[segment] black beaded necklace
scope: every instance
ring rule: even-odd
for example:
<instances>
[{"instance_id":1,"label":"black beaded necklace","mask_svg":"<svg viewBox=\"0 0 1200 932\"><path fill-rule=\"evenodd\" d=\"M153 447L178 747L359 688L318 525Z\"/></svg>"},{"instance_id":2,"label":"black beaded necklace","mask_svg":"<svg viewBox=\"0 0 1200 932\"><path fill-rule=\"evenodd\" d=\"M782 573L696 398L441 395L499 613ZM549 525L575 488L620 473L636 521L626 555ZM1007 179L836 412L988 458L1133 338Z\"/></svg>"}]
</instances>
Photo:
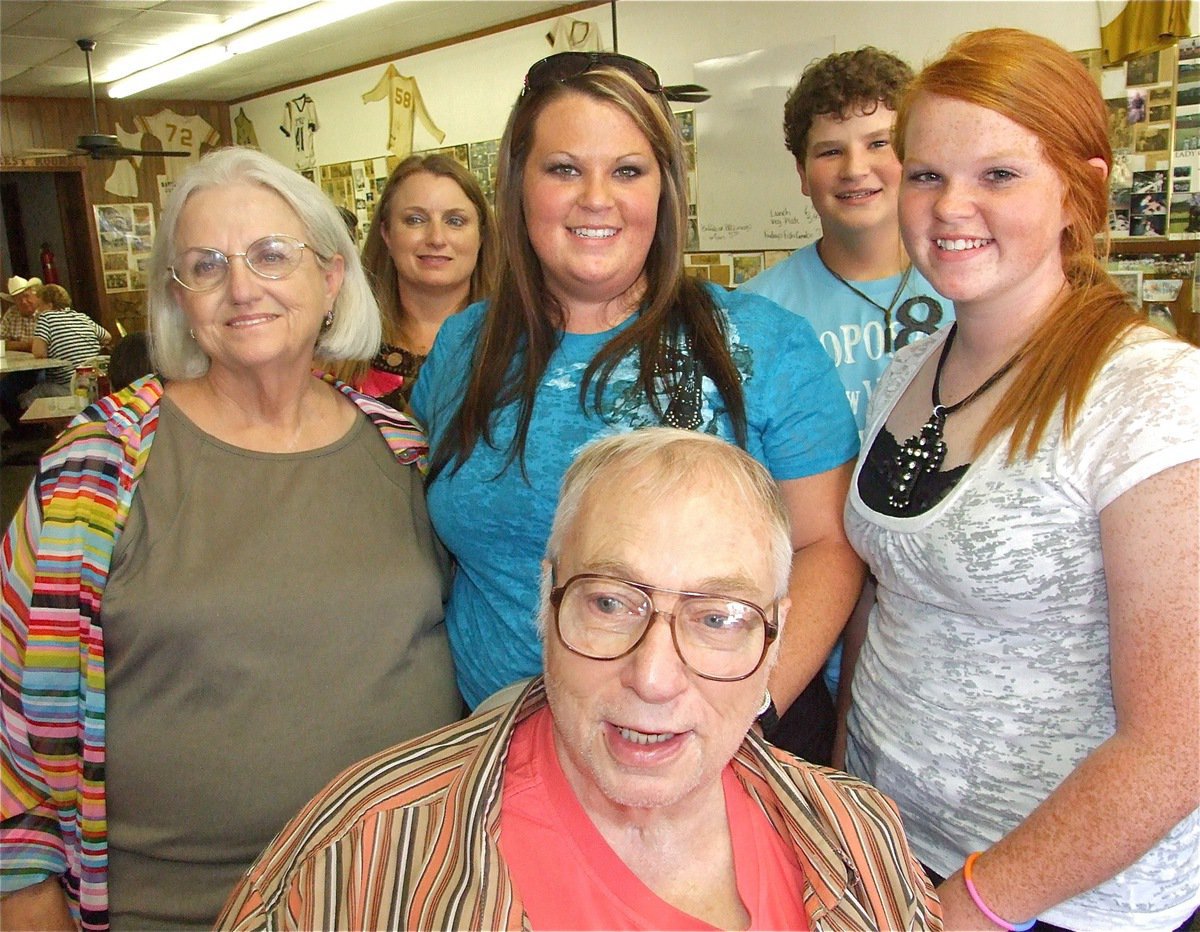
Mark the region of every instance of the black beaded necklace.
<instances>
[{"instance_id":1,"label":"black beaded necklace","mask_svg":"<svg viewBox=\"0 0 1200 932\"><path fill-rule=\"evenodd\" d=\"M942 405L940 397L940 382L944 366L956 334L957 324L952 324L938 359L931 393L933 409L929 418L916 434L900 445L899 452L884 474L894 479L886 500L897 512L906 510L918 485L927 477L938 471L947 454L942 432L947 417L977 399L1001 379L1024 356L1024 349L1019 350L990 377L970 394L955 404L948 406Z\"/></svg>"},{"instance_id":2,"label":"black beaded necklace","mask_svg":"<svg viewBox=\"0 0 1200 932\"><path fill-rule=\"evenodd\" d=\"M892 320L892 313L910 278L912 269L911 262L905 269L898 285L891 299L886 307L878 302L856 287L826 263L821 253L819 241L815 252L824 268L839 282L859 297L884 313L884 349L887 354L893 351L891 330Z\"/></svg>"}]
</instances>

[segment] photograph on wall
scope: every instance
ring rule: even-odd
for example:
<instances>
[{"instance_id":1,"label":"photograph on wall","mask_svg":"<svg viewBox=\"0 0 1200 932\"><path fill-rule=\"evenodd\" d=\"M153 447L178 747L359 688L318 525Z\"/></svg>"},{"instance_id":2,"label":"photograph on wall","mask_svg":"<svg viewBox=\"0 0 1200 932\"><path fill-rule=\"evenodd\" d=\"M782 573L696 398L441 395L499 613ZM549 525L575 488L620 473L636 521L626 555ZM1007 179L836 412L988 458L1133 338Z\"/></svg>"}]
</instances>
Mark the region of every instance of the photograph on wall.
<instances>
[{"instance_id":1,"label":"photograph on wall","mask_svg":"<svg viewBox=\"0 0 1200 932\"><path fill-rule=\"evenodd\" d=\"M1166 196L1161 192L1146 194L1134 194L1131 201L1131 213L1138 216L1145 215L1161 215L1166 213Z\"/></svg>"},{"instance_id":2,"label":"photograph on wall","mask_svg":"<svg viewBox=\"0 0 1200 932\"><path fill-rule=\"evenodd\" d=\"M1132 188L1127 184L1122 187L1110 186L1109 197L1109 207L1114 210L1129 212L1131 206L1132 192Z\"/></svg>"},{"instance_id":3,"label":"photograph on wall","mask_svg":"<svg viewBox=\"0 0 1200 932\"><path fill-rule=\"evenodd\" d=\"M683 147L685 160L688 208L687 212L689 219L698 221L698 211L697 207L699 191L698 186L697 153L695 126L695 110L683 110L674 112L684 143Z\"/></svg>"},{"instance_id":4,"label":"photograph on wall","mask_svg":"<svg viewBox=\"0 0 1200 932\"><path fill-rule=\"evenodd\" d=\"M385 157L321 165L319 171L319 185L334 204L354 214L358 221L358 236L363 237L374 212L376 201L386 182L391 160Z\"/></svg>"},{"instance_id":5,"label":"photograph on wall","mask_svg":"<svg viewBox=\"0 0 1200 932\"><path fill-rule=\"evenodd\" d=\"M470 169L480 183L486 198L491 205L495 208L495 189L500 139L494 139L477 142L468 143L468 160Z\"/></svg>"},{"instance_id":6,"label":"photograph on wall","mask_svg":"<svg viewBox=\"0 0 1200 932\"><path fill-rule=\"evenodd\" d=\"M1170 130L1168 126L1159 126L1139 127L1140 132L1135 133L1135 152L1158 154L1160 159L1166 159L1170 146Z\"/></svg>"},{"instance_id":7,"label":"photograph on wall","mask_svg":"<svg viewBox=\"0 0 1200 932\"><path fill-rule=\"evenodd\" d=\"M1096 48L1071 52L1076 59L1080 61L1092 76L1098 87L1101 83L1103 60L1103 49Z\"/></svg>"},{"instance_id":8,"label":"photograph on wall","mask_svg":"<svg viewBox=\"0 0 1200 932\"><path fill-rule=\"evenodd\" d=\"M1168 216L1168 234L1175 235L1194 233L1200 233L1200 211L1194 215L1190 201L1191 195L1185 197L1177 197L1172 199ZM1197 223L1195 229L1192 229L1194 216Z\"/></svg>"},{"instance_id":9,"label":"photograph on wall","mask_svg":"<svg viewBox=\"0 0 1200 932\"><path fill-rule=\"evenodd\" d=\"M1151 214L1149 215L1133 215L1130 219L1130 235L1135 237L1144 236L1161 236L1165 234L1166 228L1166 214Z\"/></svg>"},{"instance_id":10,"label":"photograph on wall","mask_svg":"<svg viewBox=\"0 0 1200 932\"><path fill-rule=\"evenodd\" d=\"M1132 88L1127 91L1127 98L1126 119L1128 124L1132 125L1146 122L1148 118L1148 93L1142 88Z\"/></svg>"},{"instance_id":11,"label":"photograph on wall","mask_svg":"<svg viewBox=\"0 0 1200 932\"><path fill-rule=\"evenodd\" d=\"M1192 55L1185 56L1185 43L1192 43L1188 48L1191 52L1196 50L1195 44L1199 39L1194 37L1180 42L1179 49L1179 58L1177 70L1177 83L1184 84L1200 81L1200 57Z\"/></svg>"},{"instance_id":12,"label":"photograph on wall","mask_svg":"<svg viewBox=\"0 0 1200 932\"><path fill-rule=\"evenodd\" d=\"M741 284L748 281L763 270L763 257L761 253L748 254L734 255L732 264L733 268L733 284Z\"/></svg>"},{"instance_id":13,"label":"photograph on wall","mask_svg":"<svg viewBox=\"0 0 1200 932\"><path fill-rule=\"evenodd\" d=\"M94 205L94 209L106 293L113 293L144 290L146 281L145 269L153 244L155 225L151 204L147 203L112 205Z\"/></svg>"},{"instance_id":14,"label":"photograph on wall","mask_svg":"<svg viewBox=\"0 0 1200 932\"><path fill-rule=\"evenodd\" d=\"M1167 176L1167 171L1154 170L1156 171L1143 171L1135 172L1133 176L1132 191L1135 194L1162 193L1166 190Z\"/></svg>"},{"instance_id":15,"label":"photograph on wall","mask_svg":"<svg viewBox=\"0 0 1200 932\"><path fill-rule=\"evenodd\" d=\"M1188 108L1197 112L1185 113L1178 109L1176 111L1175 124L1176 134L1174 146L1176 151L1194 151L1200 149L1200 107Z\"/></svg>"},{"instance_id":16,"label":"photograph on wall","mask_svg":"<svg viewBox=\"0 0 1200 932\"><path fill-rule=\"evenodd\" d=\"M1109 112L1108 131L1110 143L1114 150L1132 148L1132 135L1128 113L1128 100L1125 96L1117 99L1111 99L1104 101Z\"/></svg>"},{"instance_id":17,"label":"photograph on wall","mask_svg":"<svg viewBox=\"0 0 1200 932\"><path fill-rule=\"evenodd\" d=\"M1175 151L1172 172L1172 187L1168 223L1168 230L1170 234L1195 236L1200 233L1200 150Z\"/></svg>"},{"instance_id":18,"label":"photograph on wall","mask_svg":"<svg viewBox=\"0 0 1200 932\"><path fill-rule=\"evenodd\" d=\"M1159 75L1161 52L1155 51L1131 60L1127 63L1126 72L1126 83L1130 86L1144 85L1159 83L1160 79Z\"/></svg>"}]
</instances>

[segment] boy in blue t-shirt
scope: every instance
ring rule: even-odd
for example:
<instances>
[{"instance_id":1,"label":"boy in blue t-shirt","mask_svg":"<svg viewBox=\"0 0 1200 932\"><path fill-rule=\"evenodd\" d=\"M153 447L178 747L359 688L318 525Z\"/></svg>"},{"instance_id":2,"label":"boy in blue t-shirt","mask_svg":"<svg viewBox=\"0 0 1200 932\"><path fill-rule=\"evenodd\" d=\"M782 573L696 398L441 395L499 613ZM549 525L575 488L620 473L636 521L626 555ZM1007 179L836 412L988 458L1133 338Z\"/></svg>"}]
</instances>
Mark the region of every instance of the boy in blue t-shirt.
<instances>
[{"instance_id":1,"label":"boy in blue t-shirt","mask_svg":"<svg viewBox=\"0 0 1200 932\"><path fill-rule=\"evenodd\" d=\"M891 144L896 104L913 77L912 69L899 58L872 47L832 54L808 67L788 96L784 112L785 145L795 158L802 192L810 198L821 222L821 238L747 282L742 288L767 297L809 321L838 371L862 438L870 396L896 350L953 321L953 308L910 263L901 240L897 211L902 168ZM836 699L842 651L840 641L825 668L825 682ZM868 611L875 593L869 580L855 612Z\"/></svg>"}]
</instances>

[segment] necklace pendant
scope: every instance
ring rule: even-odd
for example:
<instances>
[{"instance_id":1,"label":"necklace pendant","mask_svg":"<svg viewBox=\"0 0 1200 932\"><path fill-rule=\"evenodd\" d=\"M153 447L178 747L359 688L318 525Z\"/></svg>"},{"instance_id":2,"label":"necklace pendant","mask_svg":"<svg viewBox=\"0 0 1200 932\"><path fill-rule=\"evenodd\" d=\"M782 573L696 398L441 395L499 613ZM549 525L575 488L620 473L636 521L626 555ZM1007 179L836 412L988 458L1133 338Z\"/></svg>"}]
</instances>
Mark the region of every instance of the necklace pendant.
<instances>
[{"instance_id":1,"label":"necklace pendant","mask_svg":"<svg viewBox=\"0 0 1200 932\"><path fill-rule=\"evenodd\" d=\"M703 422L703 404L702 381L699 364L692 355L690 340L685 339L681 348L674 353L665 352L668 371L674 374L675 379L669 379L657 362L655 368L656 380L667 394L667 403L662 415L662 421L669 426L686 430L697 430Z\"/></svg>"},{"instance_id":2,"label":"necklace pendant","mask_svg":"<svg viewBox=\"0 0 1200 932\"><path fill-rule=\"evenodd\" d=\"M890 488L887 498L888 503L897 511L906 511L909 507L916 489L928 475L935 474L939 469L946 455L946 447L943 440L944 415L938 405L918 432L901 445L898 453L890 463L885 464L884 475Z\"/></svg>"}]
</instances>

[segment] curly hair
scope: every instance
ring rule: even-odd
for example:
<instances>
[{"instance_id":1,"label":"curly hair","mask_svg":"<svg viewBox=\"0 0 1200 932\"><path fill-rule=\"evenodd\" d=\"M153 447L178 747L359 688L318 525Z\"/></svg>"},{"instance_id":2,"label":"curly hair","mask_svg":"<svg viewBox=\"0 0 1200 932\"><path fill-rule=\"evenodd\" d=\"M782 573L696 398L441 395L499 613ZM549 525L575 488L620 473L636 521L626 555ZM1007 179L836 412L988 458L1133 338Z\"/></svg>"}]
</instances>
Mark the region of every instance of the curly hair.
<instances>
[{"instance_id":1,"label":"curly hair","mask_svg":"<svg viewBox=\"0 0 1200 932\"><path fill-rule=\"evenodd\" d=\"M39 292L39 297L47 304L56 309L65 309L72 307L72 300L70 295L65 288L56 284L47 284L40 287Z\"/></svg>"},{"instance_id":2,"label":"curly hair","mask_svg":"<svg viewBox=\"0 0 1200 932\"><path fill-rule=\"evenodd\" d=\"M807 139L814 117L829 114L841 117L849 115L851 110L861 106L863 113L874 113L880 102L892 111L897 108L900 99L915 75L905 62L893 55L870 46L860 49L832 54L809 65L794 88L790 91L785 105L783 126L786 148L798 159L803 160L806 154Z\"/></svg>"}]
</instances>

